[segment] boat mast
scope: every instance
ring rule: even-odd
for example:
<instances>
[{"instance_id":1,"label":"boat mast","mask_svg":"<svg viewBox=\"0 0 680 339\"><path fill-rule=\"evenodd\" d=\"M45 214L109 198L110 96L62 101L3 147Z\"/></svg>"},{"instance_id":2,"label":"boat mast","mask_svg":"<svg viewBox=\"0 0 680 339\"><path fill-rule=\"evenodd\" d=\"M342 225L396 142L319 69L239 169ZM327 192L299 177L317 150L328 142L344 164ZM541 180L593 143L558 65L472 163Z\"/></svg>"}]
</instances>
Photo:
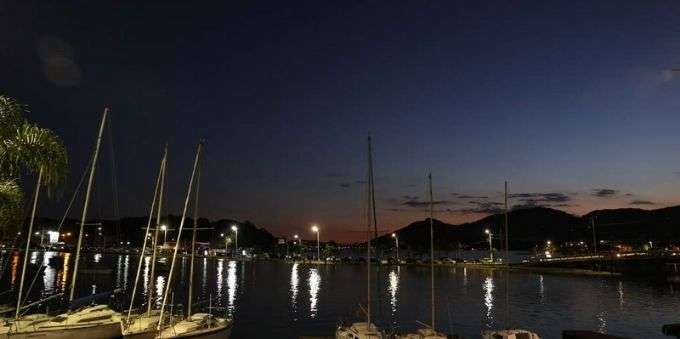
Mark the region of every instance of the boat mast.
<instances>
[{"instance_id":1,"label":"boat mast","mask_svg":"<svg viewBox=\"0 0 680 339\"><path fill-rule=\"evenodd\" d=\"M504 220L505 242L505 259L507 264L509 264L509 242L508 233L509 235L508 226L508 184L506 180L504 183L505 184L504 203Z\"/></svg>"},{"instance_id":2,"label":"boat mast","mask_svg":"<svg viewBox=\"0 0 680 339\"><path fill-rule=\"evenodd\" d=\"M27 265L31 239L33 232L34 221L36 212L37 204L40 188L42 181L43 171L43 167L41 164L40 168L35 191L31 216L29 227L27 235L27 239L26 248L24 254L22 270L19 289L17 299L17 303L15 315L15 320L19 318L19 314L21 309L21 303Z\"/></svg>"},{"instance_id":3,"label":"boat mast","mask_svg":"<svg viewBox=\"0 0 680 339\"><path fill-rule=\"evenodd\" d=\"M196 181L195 198L193 211L194 213L194 217L192 237L191 250L191 260L190 264L188 293L187 312L187 318L191 316L192 312L193 290L194 266L195 254L195 250L196 234L198 226L198 202L200 182L200 163L196 175Z\"/></svg>"},{"instance_id":4,"label":"boat mast","mask_svg":"<svg viewBox=\"0 0 680 339\"><path fill-rule=\"evenodd\" d=\"M374 177L373 168L372 147L371 138L369 134L368 141L368 161L369 179L370 195L372 211L373 225L373 238L378 238L377 221L377 217L375 205L375 196ZM376 256L377 254L377 247L376 249Z\"/></svg>"},{"instance_id":5,"label":"boat mast","mask_svg":"<svg viewBox=\"0 0 680 339\"><path fill-rule=\"evenodd\" d=\"M150 229L153 218L153 213L155 210L158 193L161 183L161 179L165 165L166 153L164 153L161 161L156 182L151 206L148 218L148 221L144 237L143 246L141 251L134 284L133 287L132 293L126 321L129 324L130 319L136 293L138 283L141 271L142 264L144 260L146 247L147 247L147 241L150 235Z\"/></svg>"},{"instance_id":6,"label":"boat mast","mask_svg":"<svg viewBox=\"0 0 680 339\"><path fill-rule=\"evenodd\" d=\"M169 294L178 251L181 238L181 234L184 226L188 205L192 190L192 188L197 169L198 164L203 144L201 140L198 145L192 171L184 204L182 216L179 227L171 264L170 271L168 275L168 279L164 293L163 301L161 307L158 324L157 325L157 330L161 331L161 325L163 322L164 310Z\"/></svg>"},{"instance_id":7,"label":"boat mast","mask_svg":"<svg viewBox=\"0 0 680 339\"><path fill-rule=\"evenodd\" d=\"M159 200L156 219L156 225L154 231L153 242L153 248L151 262L151 269L149 279L148 295L147 316L150 316L150 314L153 302L155 268L157 252L157 245L158 239L159 229L161 225L161 215L163 202L163 198L165 183L165 179L167 163L168 146L166 142L164 153L164 157L165 161L163 165L161 177L161 184L159 188Z\"/></svg>"},{"instance_id":8,"label":"boat mast","mask_svg":"<svg viewBox=\"0 0 680 339\"><path fill-rule=\"evenodd\" d=\"M367 244L367 312L367 322L369 330L371 325L371 239L372 207L373 209L372 200L372 191L371 187L372 180L371 176L372 176L371 162L372 158L371 154L372 150L371 145L371 138L369 135L368 140L368 163L369 163L367 175L368 178L367 183Z\"/></svg>"},{"instance_id":9,"label":"boat mast","mask_svg":"<svg viewBox=\"0 0 680 339\"><path fill-rule=\"evenodd\" d=\"M72 276L70 289L69 302L73 301L75 295L75 291L80 255L85 223L87 217L87 213L95 171L103 132L109 109L105 108L102 116L93 156L88 182L80 225L80 228L76 250L76 254L73 274Z\"/></svg>"},{"instance_id":10,"label":"boat mast","mask_svg":"<svg viewBox=\"0 0 680 339\"><path fill-rule=\"evenodd\" d=\"M430 260L431 282L431 326L432 330L435 330L435 295L434 272L434 244L433 211L433 207L434 203L433 199L432 178L431 172L428 176L429 185L430 213Z\"/></svg>"},{"instance_id":11,"label":"boat mast","mask_svg":"<svg viewBox=\"0 0 680 339\"><path fill-rule=\"evenodd\" d=\"M506 320L506 326L509 330L510 326L510 318L509 295L509 281L510 277L509 266L509 236L508 225L509 227L508 218L508 189L507 180L504 183L504 220L505 228L504 226L505 236L505 264L506 268L505 291L505 298Z\"/></svg>"}]
</instances>

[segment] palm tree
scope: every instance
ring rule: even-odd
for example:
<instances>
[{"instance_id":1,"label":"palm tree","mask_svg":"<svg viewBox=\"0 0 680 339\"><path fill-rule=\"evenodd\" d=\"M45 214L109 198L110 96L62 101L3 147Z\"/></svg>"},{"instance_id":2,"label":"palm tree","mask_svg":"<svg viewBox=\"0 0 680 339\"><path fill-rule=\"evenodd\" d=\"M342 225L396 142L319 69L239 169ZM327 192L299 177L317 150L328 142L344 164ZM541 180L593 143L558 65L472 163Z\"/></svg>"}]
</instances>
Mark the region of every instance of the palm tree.
<instances>
[{"instance_id":1,"label":"palm tree","mask_svg":"<svg viewBox=\"0 0 680 339\"><path fill-rule=\"evenodd\" d=\"M48 188L56 187L65 180L68 172L68 160L65 148L59 137L50 130L41 127L24 119L23 115L26 109L12 98L0 95L0 231L6 236L13 233L22 220L23 193L18 183L21 182L21 175L26 173L40 176L42 185Z\"/></svg>"}]
</instances>

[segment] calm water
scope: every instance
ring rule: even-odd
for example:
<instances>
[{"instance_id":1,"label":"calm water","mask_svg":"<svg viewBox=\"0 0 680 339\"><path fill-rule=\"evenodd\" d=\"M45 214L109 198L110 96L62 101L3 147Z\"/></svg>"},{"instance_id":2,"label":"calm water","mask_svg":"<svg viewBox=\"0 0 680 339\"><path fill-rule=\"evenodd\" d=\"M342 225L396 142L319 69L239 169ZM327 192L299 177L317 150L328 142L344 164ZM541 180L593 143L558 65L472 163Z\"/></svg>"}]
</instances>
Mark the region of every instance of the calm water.
<instances>
[{"instance_id":1,"label":"calm water","mask_svg":"<svg viewBox=\"0 0 680 339\"><path fill-rule=\"evenodd\" d=\"M235 317L233 338L296 338L302 335L331 335L339 322L357 320L358 303L365 303L366 270L364 265L315 266L278 262L239 262L220 259L202 259L197 259L195 274L195 294L205 301L212 295L212 303ZM509 291L510 321L512 325L534 329L545 338L559 338L562 329L589 329L636 338L666 338L659 333L662 324L680 321L680 293L673 290L671 286L619 279L580 277L567 277L513 272L509 274ZM441 267L436 269L438 327L442 330L477 339L481 330L503 327L507 319L505 285L508 273L485 270ZM376 268L373 311L377 322L382 328L402 331L417 328L416 320L429 322L429 270L425 267L384 267ZM117 289L131 290L139 257L131 255L103 255L86 254L86 266L111 267L111 275L79 275L78 296ZM61 292L69 284L73 255L53 253L32 253L30 260L34 264L28 276L36 278L29 300ZM6 254L0 258L0 264L6 268L0 281L0 292L18 283L21 259ZM175 288L175 301L183 304L189 267L187 259L182 259L180 267L179 284ZM147 259L144 264L139 301L146 297L149 284ZM156 278L156 292L162 294L166 281L165 273ZM67 256L66 264L48 265L50 257ZM4 302L13 302L13 293L2 293L0 299ZM120 309L128 305L124 294L116 306ZM40 264L47 265L42 273L34 274ZM52 303L51 310L60 306Z\"/></svg>"}]
</instances>

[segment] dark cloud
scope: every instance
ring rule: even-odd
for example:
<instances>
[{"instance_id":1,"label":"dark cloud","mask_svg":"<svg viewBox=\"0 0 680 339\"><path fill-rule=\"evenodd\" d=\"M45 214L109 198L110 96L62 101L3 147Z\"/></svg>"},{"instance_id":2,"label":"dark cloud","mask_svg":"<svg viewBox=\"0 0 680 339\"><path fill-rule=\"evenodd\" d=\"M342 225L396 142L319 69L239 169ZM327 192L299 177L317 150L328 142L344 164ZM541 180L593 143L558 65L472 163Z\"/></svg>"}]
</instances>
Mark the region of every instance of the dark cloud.
<instances>
[{"instance_id":1,"label":"dark cloud","mask_svg":"<svg viewBox=\"0 0 680 339\"><path fill-rule=\"evenodd\" d=\"M630 202L630 205L655 205L655 203L651 201L643 200L634 200Z\"/></svg>"},{"instance_id":2,"label":"dark cloud","mask_svg":"<svg viewBox=\"0 0 680 339\"><path fill-rule=\"evenodd\" d=\"M601 189L593 189L592 191L592 195L597 197L604 198L608 198L618 194L618 190L603 188L599 188Z\"/></svg>"},{"instance_id":3,"label":"dark cloud","mask_svg":"<svg viewBox=\"0 0 680 339\"><path fill-rule=\"evenodd\" d=\"M364 180L356 180L355 183L358 184L365 184L368 182Z\"/></svg>"},{"instance_id":4,"label":"dark cloud","mask_svg":"<svg viewBox=\"0 0 680 339\"><path fill-rule=\"evenodd\" d=\"M628 197L630 197L634 195L631 193L626 193L625 196Z\"/></svg>"},{"instance_id":5,"label":"dark cloud","mask_svg":"<svg viewBox=\"0 0 680 339\"><path fill-rule=\"evenodd\" d=\"M569 193L555 192L550 192L548 193L520 193L512 195L511 198L518 198L519 204L515 204L511 209L520 209L540 207L548 207L552 208L567 207L573 207L574 205L567 203L572 200Z\"/></svg>"},{"instance_id":6,"label":"dark cloud","mask_svg":"<svg viewBox=\"0 0 680 339\"><path fill-rule=\"evenodd\" d=\"M338 184L339 186L339 187L343 188L347 188L351 187L351 183L342 183Z\"/></svg>"},{"instance_id":7,"label":"dark cloud","mask_svg":"<svg viewBox=\"0 0 680 339\"><path fill-rule=\"evenodd\" d=\"M403 197L402 195L402 198L408 201L415 201L419 199L419 197L417 196L408 195L404 195Z\"/></svg>"},{"instance_id":8,"label":"dark cloud","mask_svg":"<svg viewBox=\"0 0 680 339\"><path fill-rule=\"evenodd\" d=\"M554 204L549 206L549 207L553 207L557 208L562 207L575 207L579 205L573 204L569 204L563 203L565 204Z\"/></svg>"},{"instance_id":9,"label":"dark cloud","mask_svg":"<svg viewBox=\"0 0 680 339\"><path fill-rule=\"evenodd\" d=\"M450 211L452 212L466 214L497 214L503 212L503 203L498 202L480 201L470 201L469 204L473 206Z\"/></svg>"},{"instance_id":10,"label":"dark cloud","mask_svg":"<svg viewBox=\"0 0 680 339\"><path fill-rule=\"evenodd\" d=\"M514 199L518 199L524 204L529 204L540 205L540 203L562 203L570 201L572 199L566 193L558 192L550 192L548 193L522 193L510 194L508 198Z\"/></svg>"},{"instance_id":11,"label":"dark cloud","mask_svg":"<svg viewBox=\"0 0 680 339\"><path fill-rule=\"evenodd\" d=\"M457 198L464 199L488 199L488 196L479 196L465 195L461 195Z\"/></svg>"},{"instance_id":12,"label":"dark cloud","mask_svg":"<svg viewBox=\"0 0 680 339\"><path fill-rule=\"evenodd\" d=\"M411 199L413 200L408 200L403 202L402 205L410 207L418 208L419 207L429 206L431 202L427 201L422 201L415 199ZM439 201L433 201L432 204L435 205L442 205L447 204L450 202L445 200L441 200Z\"/></svg>"}]
</instances>

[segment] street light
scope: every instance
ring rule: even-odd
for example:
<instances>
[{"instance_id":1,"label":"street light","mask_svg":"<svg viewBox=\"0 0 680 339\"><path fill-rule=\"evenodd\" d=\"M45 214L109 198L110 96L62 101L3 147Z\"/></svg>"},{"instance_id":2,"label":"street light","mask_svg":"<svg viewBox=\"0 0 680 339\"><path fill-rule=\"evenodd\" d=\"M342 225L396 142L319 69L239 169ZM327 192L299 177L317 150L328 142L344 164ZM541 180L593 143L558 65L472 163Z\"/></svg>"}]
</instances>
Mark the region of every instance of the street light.
<instances>
[{"instance_id":1,"label":"street light","mask_svg":"<svg viewBox=\"0 0 680 339\"><path fill-rule=\"evenodd\" d=\"M489 235L488 236L489 250L489 254L491 262L493 263L493 254L492 239L493 235L489 229L485 229L485 234Z\"/></svg>"},{"instance_id":2,"label":"street light","mask_svg":"<svg viewBox=\"0 0 680 339\"><path fill-rule=\"evenodd\" d=\"M312 232L316 233L317 241L317 261L320 260L320 248L319 235L320 231L318 226L317 225L313 225L311 229L312 231Z\"/></svg>"},{"instance_id":3,"label":"street light","mask_svg":"<svg viewBox=\"0 0 680 339\"><path fill-rule=\"evenodd\" d=\"M396 239L395 240L396 244L395 243L396 249L396 259L398 265L399 263L399 242L398 237L396 233L392 233L391 236Z\"/></svg>"},{"instance_id":4,"label":"street light","mask_svg":"<svg viewBox=\"0 0 680 339\"><path fill-rule=\"evenodd\" d=\"M164 246L167 240L167 226L165 225L161 225L161 230L164 231L164 244L163 242Z\"/></svg>"},{"instance_id":5,"label":"street light","mask_svg":"<svg viewBox=\"0 0 680 339\"><path fill-rule=\"evenodd\" d=\"M235 255L239 254L238 253L238 228L236 225L232 225L231 228L235 235Z\"/></svg>"}]
</instances>

